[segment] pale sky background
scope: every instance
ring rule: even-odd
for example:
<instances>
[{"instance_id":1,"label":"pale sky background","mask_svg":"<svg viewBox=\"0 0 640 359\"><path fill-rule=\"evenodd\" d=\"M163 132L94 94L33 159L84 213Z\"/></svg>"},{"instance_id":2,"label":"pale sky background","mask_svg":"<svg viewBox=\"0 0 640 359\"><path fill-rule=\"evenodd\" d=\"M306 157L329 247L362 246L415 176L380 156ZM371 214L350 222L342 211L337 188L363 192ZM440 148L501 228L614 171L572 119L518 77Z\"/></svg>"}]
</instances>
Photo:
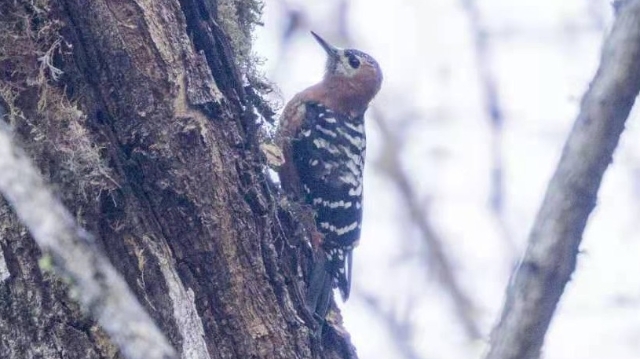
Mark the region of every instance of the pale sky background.
<instances>
[{"instance_id":1,"label":"pale sky background","mask_svg":"<svg viewBox=\"0 0 640 359\"><path fill-rule=\"evenodd\" d=\"M354 296L342 306L347 326L361 359L403 358L384 321L362 299L362 292L379 299L381 308L409 326L409 342L420 358L481 358L488 335L500 312L505 288L513 266L525 248L528 233L571 126L577 114L581 98L597 68L602 43L612 23L612 9L608 0L490 0L478 2L480 28L487 33L486 61L495 78L504 122L502 145L504 180L504 216L497 216L490 207L492 131L483 102L478 55L474 47L474 33L462 0L407 0L389 1L352 0L349 15L349 31L357 47L378 59L385 76L382 90L374 102L393 128L401 134L404 146L399 149L404 166L440 237L465 292L475 303L474 317L485 339L469 341L455 316L450 299L425 261L425 250L393 183L382 173L382 138L369 113L367 167L365 178L365 217L361 243L354 253ZM597 207L588 224L577 269L561 301L549 331L543 353L545 359L640 358L640 153L638 116L632 115L602 186ZM263 27L257 29L255 52L266 60L262 70L280 88L283 102L322 77L324 53L307 32L312 29L340 47L335 16L338 1L288 1L289 5L301 10L306 15L303 28L283 52L281 36L284 26L283 1L266 1Z\"/></svg>"}]
</instances>

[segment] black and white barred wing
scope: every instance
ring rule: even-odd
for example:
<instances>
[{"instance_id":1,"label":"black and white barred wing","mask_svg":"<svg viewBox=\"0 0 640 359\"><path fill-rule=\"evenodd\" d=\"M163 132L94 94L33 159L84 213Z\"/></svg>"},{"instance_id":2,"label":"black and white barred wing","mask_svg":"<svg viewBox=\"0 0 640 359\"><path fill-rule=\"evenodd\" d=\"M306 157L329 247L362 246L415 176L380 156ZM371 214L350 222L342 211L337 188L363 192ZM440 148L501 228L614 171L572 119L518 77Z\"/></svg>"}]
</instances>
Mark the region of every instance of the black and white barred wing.
<instances>
[{"instance_id":1,"label":"black and white barred wing","mask_svg":"<svg viewBox=\"0 0 640 359\"><path fill-rule=\"evenodd\" d=\"M313 207L316 213L316 226L324 236L323 247L327 254L327 269L334 277L344 297L348 297L351 265L351 250L360 237L362 214L363 175L366 144L363 117L352 118L332 112L320 104L306 104L306 115L301 129L293 144L294 158L307 203Z\"/></svg>"}]
</instances>

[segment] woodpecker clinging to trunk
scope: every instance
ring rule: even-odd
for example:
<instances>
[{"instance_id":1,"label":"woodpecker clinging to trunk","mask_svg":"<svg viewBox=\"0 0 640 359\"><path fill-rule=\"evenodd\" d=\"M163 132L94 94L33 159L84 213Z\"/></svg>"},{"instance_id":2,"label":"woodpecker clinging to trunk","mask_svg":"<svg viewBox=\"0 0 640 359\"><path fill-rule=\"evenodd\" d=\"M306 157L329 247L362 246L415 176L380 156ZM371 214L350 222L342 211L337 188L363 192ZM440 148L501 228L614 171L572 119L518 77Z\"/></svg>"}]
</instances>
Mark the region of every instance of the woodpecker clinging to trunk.
<instances>
[{"instance_id":1,"label":"woodpecker clinging to trunk","mask_svg":"<svg viewBox=\"0 0 640 359\"><path fill-rule=\"evenodd\" d=\"M382 81L382 74L378 63L370 56L358 50L335 48L313 32L312 34L327 54L326 71L322 81L298 93L285 106L276 137L278 146L282 149L285 162L278 170L283 190L295 198L303 199L315 212L316 235L322 240L316 244L315 262L307 292L307 305L318 314L324 316L332 287L338 287L344 300L348 299L350 290L352 258L352 250L359 240L362 216L363 173L365 156L365 137L364 114L370 102L380 89Z\"/></svg>"}]
</instances>

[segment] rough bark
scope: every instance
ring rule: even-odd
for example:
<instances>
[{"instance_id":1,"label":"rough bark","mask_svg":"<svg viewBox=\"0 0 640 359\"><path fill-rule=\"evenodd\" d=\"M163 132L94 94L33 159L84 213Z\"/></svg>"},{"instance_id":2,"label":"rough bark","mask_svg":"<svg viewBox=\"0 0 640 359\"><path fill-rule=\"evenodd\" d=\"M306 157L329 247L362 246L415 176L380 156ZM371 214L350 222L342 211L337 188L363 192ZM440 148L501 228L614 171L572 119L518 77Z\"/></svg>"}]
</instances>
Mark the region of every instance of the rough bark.
<instances>
[{"instance_id":1,"label":"rough bark","mask_svg":"<svg viewBox=\"0 0 640 359\"><path fill-rule=\"evenodd\" d=\"M164 0L153 1L41 0L1 2L0 98L18 143L28 152L52 188L80 224L95 236L97 246L106 254L182 358L348 358L356 356L345 332L326 329L318 340L301 298L310 254L294 214L282 205L266 174L266 165L259 151L259 123L254 84L242 85L251 15L258 6L250 1ZM123 356L95 319L81 312L63 282L38 266L42 253L7 203L0 203L0 357L113 358Z\"/></svg>"},{"instance_id":2,"label":"rough bark","mask_svg":"<svg viewBox=\"0 0 640 359\"><path fill-rule=\"evenodd\" d=\"M92 236L77 226L72 216L44 184L42 178L25 154L12 143L10 133L3 122L0 123L0 192L8 201L14 211L25 225L40 248L49 254L40 260L40 268L44 270L52 270L68 284L69 290L85 312L95 319L122 351L125 357L133 359L168 359L177 358L176 353L129 289L125 281L115 270L109 261L94 244Z\"/></svg>"},{"instance_id":3,"label":"rough bark","mask_svg":"<svg viewBox=\"0 0 640 359\"><path fill-rule=\"evenodd\" d=\"M510 284L501 319L492 335L487 359L531 359L539 357L545 335L557 304L575 268L579 247L588 218L596 203L597 193L604 173L610 163L627 118L640 89L640 0L618 2L619 14L603 48L600 67L582 102L579 115L565 145L561 159L547 189L545 197L534 223L525 255Z\"/></svg>"}]
</instances>

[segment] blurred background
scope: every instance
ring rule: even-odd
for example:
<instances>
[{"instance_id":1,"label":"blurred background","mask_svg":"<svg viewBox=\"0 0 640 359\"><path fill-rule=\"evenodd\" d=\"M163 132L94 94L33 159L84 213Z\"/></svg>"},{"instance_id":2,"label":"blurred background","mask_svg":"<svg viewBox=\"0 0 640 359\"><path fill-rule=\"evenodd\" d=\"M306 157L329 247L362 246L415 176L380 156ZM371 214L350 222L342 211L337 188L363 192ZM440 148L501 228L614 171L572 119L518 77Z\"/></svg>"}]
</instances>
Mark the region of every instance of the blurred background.
<instances>
[{"instance_id":1,"label":"blurred background","mask_svg":"<svg viewBox=\"0 0 640 359\"><path fill-rule=\"evenodd\" d=\"M324 53L308 32L314 30L334 45L364 50L379 61L385 76L383 87L366 116L368 141L363 232L360 245L355 251L352 298L342 306L346 324L361 359L478 358L486 349L487 338L499 315L509 276L524 250L529 231L584 94L598 66L601 45L613 21L613 9L609 0L483 0L398 0L394 1L342 0L313 1L271 0L265 2L264 26L258 29L254 52L265 61L262 70L281 92L272 99L281 106L297 92L321 79L324 68ZM635 110L600 190L599 201L586 230L577 269L564 294L547 336L543 357L547 359L582 358L640 358L640 142L640 127Z\"/></svg>"}]
</instances>

